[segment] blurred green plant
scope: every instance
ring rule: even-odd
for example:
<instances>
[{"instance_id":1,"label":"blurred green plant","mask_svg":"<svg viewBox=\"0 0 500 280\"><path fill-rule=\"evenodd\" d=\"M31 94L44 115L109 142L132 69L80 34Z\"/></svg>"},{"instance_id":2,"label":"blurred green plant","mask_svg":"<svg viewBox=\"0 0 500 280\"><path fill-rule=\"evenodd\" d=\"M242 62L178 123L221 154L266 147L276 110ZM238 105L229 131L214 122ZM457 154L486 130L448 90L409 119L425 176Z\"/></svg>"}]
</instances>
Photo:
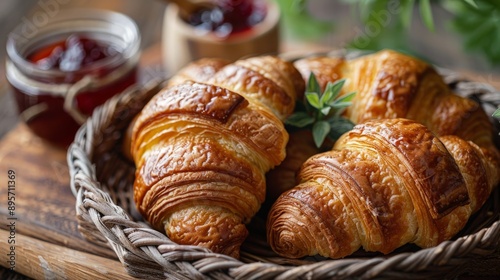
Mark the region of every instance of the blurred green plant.
<instances>
[{"instance_id":1,"label":"blurred green plant","mask_svg":"<svg viewBox=\"0 0 500 280\"><path fill-rule=\"evenodd\" d=\"M343 0L344 3L348 4L355 10L364 26L364 33L359 35L347 44L347 48L357 49L369 51L377 51L386 48L397 50L402 52L413 53L409 44L408 35L408 31L411 25L413 15L417 2L419 3L420 16L423 22L430 31L434 31L434 22L431 9L430 0L403 0L399 1L389 0Z\"/></svg>"},{"instance_id":2,"label":"blurred green plant","mask_svg":"<svg viewBox=\"0 0 500 280\"><path fill-rule=\"evenodd\" d=\"M463 41L463 47L465 51L478 53L486 58L493 66L500 65L500 1L496 0L391 0L341 0L343 4L350 5L363 25L364 34L358 34L352 41L347 44L347 48L369 51L376 51L386 48L394 49L399 51L418 55L408 44L408 32L413 22L413 15L418 14L422 22L429 32L434 32L436 28L433 11L434 8L441 7L451 14L451 19L443 23L447 28L459 35ZM289 18L284 23L289 25L290 21L299 20L286 27L301 32L295 33L300 37L303 30L310 37L317 36L333 30L327 27L335 22L320 22L307 11L307 0L275 0L280 3L285 18Z\"/></svg>"},{"instance_id":3,"label":"blurred green plant","mask_svg":"<svg viewBox=\"0 0 500 280\"><path fill-rule=\"evenodd\" d=\"M313 39L323 35L333 30L333 21L320 20L311 15L307 6L307 0L275 0L280 8L282 15L282 21L288 32L289 36L309 39Z\"/></svg>"},{"instance_id":4,"label":"blurred green plant","mask_svg":"<svg viewBox=\"0 0 500 280\"><path fill-rule=\"evenodd\" d=\"M460 34L464 42L464 49L468 51L475 51L483 54L493 65L500 65L500 1L496 0L482 0L454 1L448 0L443 2L445 8L455 15L451 23L453 30Z\"/></svg>"}]
</instances>

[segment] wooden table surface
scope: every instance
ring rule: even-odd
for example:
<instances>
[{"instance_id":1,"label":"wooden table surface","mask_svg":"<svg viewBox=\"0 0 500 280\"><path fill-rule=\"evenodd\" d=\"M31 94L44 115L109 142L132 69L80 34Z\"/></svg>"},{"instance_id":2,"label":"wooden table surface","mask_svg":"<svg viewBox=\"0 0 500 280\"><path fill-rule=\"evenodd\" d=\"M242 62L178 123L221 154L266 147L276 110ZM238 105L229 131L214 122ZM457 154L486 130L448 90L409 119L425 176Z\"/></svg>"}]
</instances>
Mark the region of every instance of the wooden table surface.
<instances>
[{"instance_id":1,"label":"wooden table surface","mask_svg":"<svg viewBox=\"0 0 500 280\"><path fill-rule=\"evenodd\" d=\"M3 248L9 248L10 222L15 222L16 260L15 273L7 269L0 270L0 279L24 279L28 278L45 279L129 279L130 277L110 249L97 246L87 241L79 234L75 214L75 201L69 187L69 178L65 151L47 144L32 134L23 124L18 122L13 107L13 101L3 79L0 90L0 175L5 184L9 170L16 172L16 211L12 217L6 207L7 194L4 183L0 193L0 218L2 222L0 228L0 242L2 250L0 256L1 266L9 268L9 257ZM159 44L164 3L160 1L115 0L111 1L73 0L66 5L107 8L123 12L134 17L143 33L143 57L141 63L141 77L146 80L154 76L165 75L161 64ZM500 252L489 257L477 260L468 266L467 273L458 279L497 279L500 274ZM494 75L479 73L473 70L465 73L476 80L490 83L500 89L500 80ZM20 15L29 15L30 9L39 9L40 1L27 1L33 6L25 5L25 13L18 11ZM306 43L290 46L285 50L302 49L309 49L313 46Z\"/></svg>"}]
</instances>

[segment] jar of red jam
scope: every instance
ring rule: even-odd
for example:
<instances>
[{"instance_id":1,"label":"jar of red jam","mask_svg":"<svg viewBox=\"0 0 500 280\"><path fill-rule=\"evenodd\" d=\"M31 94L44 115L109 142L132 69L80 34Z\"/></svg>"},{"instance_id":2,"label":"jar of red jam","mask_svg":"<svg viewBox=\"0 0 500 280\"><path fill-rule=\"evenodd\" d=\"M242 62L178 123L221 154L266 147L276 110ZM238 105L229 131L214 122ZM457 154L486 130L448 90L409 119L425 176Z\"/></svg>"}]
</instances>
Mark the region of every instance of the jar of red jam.
<instances>
[{"instance_id":1,"label":"jar of red jam","mask_svg":"<svg viewBox=\"0 0 500 280\"><path fill-rule=\"evenodd\" d=\"M102 104L111 97L123 91L137 82L138 63L140 54L140 36L137 26L133 20L121 13L99 10L70 10L61 12L43 25L38 25L25 21L9 34L7 46L6 76L13 90L18 107L20 117L35 134L48 141L59 146L66 147L73 141L76 131L97 106Z\"/></svg>"},{"instance_id":2,"label":"jar of red jam","mask_svg":"<svg viewBox=\"0 0 500 280\"><path fill-rule=\"evenodd\" d=\"M162 46L163 62L166 69L172 74L180 69L190 62L205 57L214 57L223 58L233 61L243 57L266 54L277 54L280 49L279 41L280 37L279 29L280 11L275 1L261 0L215 0L210 2L216 6L208 8L203 8L184 17L178 5L170 4L166 6L162 39Z\"/></svg>"}]
</instances>

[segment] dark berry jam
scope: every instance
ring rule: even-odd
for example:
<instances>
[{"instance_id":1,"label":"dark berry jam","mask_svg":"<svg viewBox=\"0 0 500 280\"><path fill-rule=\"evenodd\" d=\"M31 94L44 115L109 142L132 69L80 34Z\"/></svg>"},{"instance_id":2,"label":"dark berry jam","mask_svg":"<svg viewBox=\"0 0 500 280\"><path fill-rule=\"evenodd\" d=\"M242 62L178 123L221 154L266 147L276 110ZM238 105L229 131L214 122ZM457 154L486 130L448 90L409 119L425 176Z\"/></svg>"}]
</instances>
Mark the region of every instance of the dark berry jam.
<instances>
[{"instance_id":1,"label":"dark berry jam","mask_svg":"<svg viewBox=\"0 0 500 280\"><path fill-rule=\"evenodd\" d=\"M201 30L208 32L213 32L219 37L226 37L246 31L250 30L254 26L264 20L267 12L267 9L264 1L256 0L217 0L215 3L215 7L210 9L202 9L192 15L188 20L189 24Z\"/></svg>"},{"instance_id":2,"label":"dark berry jam","mask_svg":"<svg viewBox=\"0 0 500 280\"><path fill-rule=\"evenodd\" d=\"M53 69L57 69L68 72L72 71L76 71L95 62L112 56L119 55L119 52L115 48L92 39L87 38L74 35L70 35L66 40L55 43L42 48L29 55L27 59L32 62L37 64L41 68L46 70Z\"/></svg>"},{"instance_id":3,"label":"dark berry jam","mask_svg":"<svg viewBox=\"0 0 500 280\"><path fill-rule=\"evenodd\" d=\"M57 75L40 77L34 77L33 80L51 85L64 84L75 84L88 74L97 79L102 79L118 71L122 71L120 75L111 82L81 90L74 99L75 107L86 116L90 116L94 109L116 94L123 92L126 88L136 83L137 69L136 64L132 67L123 66L128 62L122 57L121 51L109 44L88 37L71 35L65 39L54 42L36 49L25 58L41 70L56 70ZM42 138L62 147L66 147L73 141L75 133L81 125L67 111L64 107L65 97L48 92L41 89L34 92L33 87L29 88L13 84L15 96L20 114L22 118L33 132ZM110 60L123 62L115 63L105 63Z\"/></svg>"}]
</instances>

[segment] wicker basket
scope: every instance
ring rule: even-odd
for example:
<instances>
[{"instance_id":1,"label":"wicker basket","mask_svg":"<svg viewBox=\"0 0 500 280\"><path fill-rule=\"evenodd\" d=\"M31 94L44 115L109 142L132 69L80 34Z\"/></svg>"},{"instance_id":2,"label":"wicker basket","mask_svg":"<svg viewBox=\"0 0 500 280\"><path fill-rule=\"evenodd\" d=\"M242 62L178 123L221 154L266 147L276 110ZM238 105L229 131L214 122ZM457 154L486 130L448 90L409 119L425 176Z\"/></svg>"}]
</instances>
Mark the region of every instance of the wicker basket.
<instances>
[{"instance_id":1,"label":"wicker basket","mask_svg":"<svg viewBox=\"0 0 500 280\"><path fill-rule=\"evenodd\" d=\"M471 259L493 254L498 249L500 238L500 192L498 187L482 209L472 217L466 227L455 239L444 242L433 248L423 249L406 246L389 255L372 254L360 251L345 259L335 260L313 257L296 260L282 258L273 253L265 241L264 215L257 215L249 226L250 236L243 246L239 260L195 246L178 245L169 240L164 234L152 229L137 213L132 198L132 186L135 168L122 154L122 137L132 119L150 99L162 88L164 81L153 81L145 87L130 89L99 107L80 129L68 151L68 162L73 193L76 197L77 217L81 234L91 242L111 247L130 275L140 278L197 279L331 279L358 278L362 279L381 278L418 278L422 279L452 277L461 273ZM457 93L480 101L488 113L499 107L499 94L488 85L464 80L452 72L441 70L446 81Z\"/></svg>"}]
</instances>

